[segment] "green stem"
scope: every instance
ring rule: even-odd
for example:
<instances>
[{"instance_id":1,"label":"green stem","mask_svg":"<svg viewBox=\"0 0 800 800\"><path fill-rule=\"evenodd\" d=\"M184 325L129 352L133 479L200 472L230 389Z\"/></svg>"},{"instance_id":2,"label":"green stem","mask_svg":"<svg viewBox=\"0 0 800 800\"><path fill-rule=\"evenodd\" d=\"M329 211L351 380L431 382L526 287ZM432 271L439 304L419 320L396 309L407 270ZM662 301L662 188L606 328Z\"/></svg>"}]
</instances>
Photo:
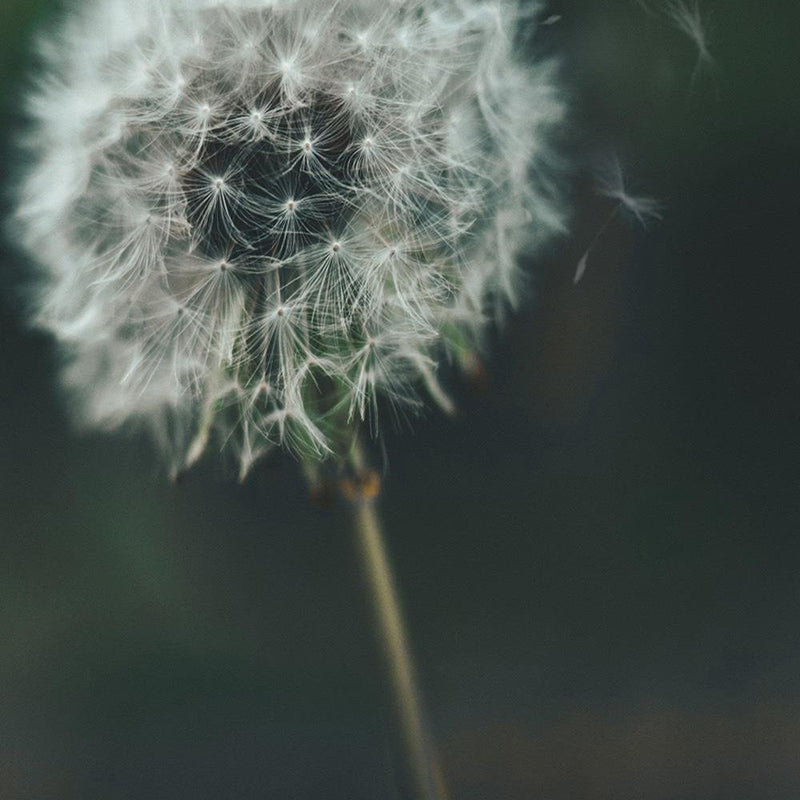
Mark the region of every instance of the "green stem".
<instances>
[{"instance_id":1,"label":"green stem","mask_svg":"<svg viewBox=\"0 0 800 800\"><path fill-rule=\"evenodd\" d=\"M417 686L413 662L393 576L384 542L375 498L360 496L352 505L353 520L366 579L374 608L376 625L388 671L394 703L401 732L405 758L408 766L410 787L414 800L446 800L447 796L432 741L425 725L421 697ZM357 475L365 470L365 458L357 440L350 455L350 462Z\"/></svg>"}]
</instances>

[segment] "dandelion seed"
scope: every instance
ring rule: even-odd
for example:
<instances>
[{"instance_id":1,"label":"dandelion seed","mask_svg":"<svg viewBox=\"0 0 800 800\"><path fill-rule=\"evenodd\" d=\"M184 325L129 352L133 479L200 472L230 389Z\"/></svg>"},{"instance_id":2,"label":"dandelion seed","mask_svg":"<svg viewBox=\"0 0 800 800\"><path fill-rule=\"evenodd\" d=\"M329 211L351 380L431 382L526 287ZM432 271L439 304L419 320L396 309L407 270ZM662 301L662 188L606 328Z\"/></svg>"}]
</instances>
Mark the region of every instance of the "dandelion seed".
<instances>
[{"instance_id":1,"label":"dandelion seed","mask_svg":"<svg viewBox=\"0 0 800 800\"><path fill-rule=\"evenodd\" d=\"M696 51L696 63L692 72L691 83L694 84L699 74L704 68L713 70L715 66L715 61L710 51L707 28L701 12L699 0L665 0L655 3L655 7L646 0L636 0L637 4L649 15L654 15L658 12L664 15L670 24L689 39Z\"/></svg>"},{"instance_id":2,"label":"dandelion seed","mask_svg":"<svg viewBox=\"0 0 800 800\"><path fill-rule=\"evenodd\" d=\"M574 285L580 282L586 271L590 254L616 216L622 211L626 212L645 227L649 219L661 219L661 203L651 197L630 195L626 189L622 168L618 156L612 155L597 169L596 176L598 193L616 202L614 207L593 237L577 264L573 278Z\"/></svg>"},{"instance_id":3,"label":"dandelion seed","mask_svg":"<svg viewBox=\"0 0 800 800\"><path fill-rule=\"evenodd\" d=\"M573 284L576 285L580 282L585 273L588 261L589 249L587 249L579 259L573 279Z\"/></svg>"},{"instance_id":4,"label":"dandelion seed","mask_svg":"<svg viewBox=\"0 0 800 800\"><path fill-rule=\"evenodd\" d=\"M700 11L698 0L671 0L666 7L665 12L675 27L689 38L696 50L696 63L692 75L692 83L696 80L698 74L703 67L714 67L714 61L709 49L706 27Z\"/></svg>"},{"instance_id":5,"label":"dandelion seed","mask_svg":"<svg viewBox=\"0 0 800 800\"><path fill-rule=\"evenodd\" d=\"M633 195L627 191L621 164L617 157L613 156L597 171L598 191L601 195L617 201L621 207L631 214L641 225L645 226L648 219L661 219L661 204L653 198Z\"/></svg>"}]
</instances>

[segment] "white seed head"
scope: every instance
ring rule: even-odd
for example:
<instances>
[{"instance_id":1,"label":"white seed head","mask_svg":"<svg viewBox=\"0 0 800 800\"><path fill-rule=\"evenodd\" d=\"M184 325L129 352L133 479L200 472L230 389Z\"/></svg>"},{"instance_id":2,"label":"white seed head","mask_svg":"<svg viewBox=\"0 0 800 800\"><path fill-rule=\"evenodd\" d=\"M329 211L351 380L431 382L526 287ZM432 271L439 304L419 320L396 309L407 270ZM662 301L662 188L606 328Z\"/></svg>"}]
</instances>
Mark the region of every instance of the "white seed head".
<instances>
[{"instance_id":1,"label":"white seed head","mask_svg":"<svg viewBox=\"0 0 800 800\"><path fill-rule=\"evenodd\" d=\"M175 470L195 461L213 435L237 452L243 472L275 442L317 458L338 450L348 423L374 415L378 398L415 407L421 392L448 406L435 375L438 358L479 349L484 328L519 291L518 253L533 250L560 228L563 216L553 188L551 134L564 117L553 62L525 62L517 55L518 27L535 28L535 18L509 0L120 0L92 0L44 44L45 65L29 106L35 123L26 141L32 160L20 188L14 229L43 272L36 324L53 332L70 354L65 378L87 423L113 428L134 419L147 423L167 447Z\"/></svg>"}]
</instances>

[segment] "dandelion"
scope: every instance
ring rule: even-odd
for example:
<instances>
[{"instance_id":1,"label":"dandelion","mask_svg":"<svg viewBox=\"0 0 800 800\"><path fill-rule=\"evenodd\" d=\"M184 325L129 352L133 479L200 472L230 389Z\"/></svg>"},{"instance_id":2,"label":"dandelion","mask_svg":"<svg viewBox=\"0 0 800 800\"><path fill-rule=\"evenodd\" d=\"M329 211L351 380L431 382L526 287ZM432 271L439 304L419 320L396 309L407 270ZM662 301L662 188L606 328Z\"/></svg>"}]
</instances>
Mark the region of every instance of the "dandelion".
<instances>
[{"instance_id":1,"label":"dandelion","mask_svg":"<svg viewBox=\"0 0 800 800\"><path fill-rule=\"evenodd\" d=\"M485 329L522 290L517 254L533 251L561 227L562 213L549 171L551 135L564 115L553 63L521 61L514 46L519 26L536 27L535 18L509 0L344 0L329 5L313 0L95 0L67 17L57 34L42 42L43 68L28 103L34 123L25 140L31 163L21 184L14 228L20 242L41 268L36 323L54 334L69 355L64 381L76 397L75 412L86 424L110 428L137 421L150 428L167 453L174 473L193 463L214 440L237 455L242 476L274 445L282 445L309 460L346 452L355 422L377 429L377 408L384 402L413 411L427 397L447 409L453 406L436 375L442 358L462 363L482 347Z\"/></svg>"},{"instance_id":2,"label":"dandelion","mask_svg":"<svg viewBox=\"0 0 800 800\"><path fill-rule=\"evenodd\" d=\"M474 363L486 330L521 295L517 256L532 252L562 227L562 211L553 182L551 138L565 114L553 62L524 62L516 53L522 26L534 32L539 4L502 0L86 0L41 47L43 65L28 103L32 124L25 141L29 160L12 226L19 242L40 268L35 324L53 333L68 356L63 380L74 395L76 414L87 424L111 429L137 422L151 429L177 474L197 461L213 441L235 453L241 478L277 444L299 455L313 484L316 462L332 456L350 467L341 492L353 501L354 521L391 680L414 797L444 797L425 725L400 610L373 503L378 483L366 466L356 432L363 423L374 433L383 403L414 411L428 398L449 412L454 405L436 375L439 362Z\"/></svg>"}]
</instances>

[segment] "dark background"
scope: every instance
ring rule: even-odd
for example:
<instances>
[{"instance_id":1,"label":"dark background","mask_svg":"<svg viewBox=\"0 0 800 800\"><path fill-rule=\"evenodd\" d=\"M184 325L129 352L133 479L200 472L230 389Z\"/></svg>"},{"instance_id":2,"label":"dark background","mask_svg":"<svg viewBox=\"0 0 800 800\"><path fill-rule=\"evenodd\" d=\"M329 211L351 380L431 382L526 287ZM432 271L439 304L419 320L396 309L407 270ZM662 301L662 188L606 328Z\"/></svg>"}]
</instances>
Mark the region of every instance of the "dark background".
<instances>
[{"instance_id":1,"label":"dark background","mask_svg":"<svg viewBox=\"0 0 800 800\"><path fill-rule=\"evenodd\" d=\"M569 141L575 211L571 232L532 270L533 296L496 341L486 389L455 385L462 413L452 421L432 413L409 430L385 431L384 517L424 687L453 800L761 800L800 797L800 342L797 241L800 176L799 6L794 2L704 1L716 71L692 76L696 56L687 38L627 0L551 3L563 19L544 31L563 59L574 110ZM132 437L74 434L57 387L59 353L45 337L27 330L16 288L28 267L5 248L0 312L0 797L12 800L395 799L389 715L345 507L323 513L310 505L297 464L285 456L266 461L243 487L213 456L173 486L147 443ZM576 263L613 206L595 194L585 165L611 147L620 155L632 187L664 202L664 220L642 231L620 219L597 241L581 284L571 285ZM47 1L5 0L0 15L4 132L14 129L30 31L47 18Z\"/></svg>"}]
</instances>

